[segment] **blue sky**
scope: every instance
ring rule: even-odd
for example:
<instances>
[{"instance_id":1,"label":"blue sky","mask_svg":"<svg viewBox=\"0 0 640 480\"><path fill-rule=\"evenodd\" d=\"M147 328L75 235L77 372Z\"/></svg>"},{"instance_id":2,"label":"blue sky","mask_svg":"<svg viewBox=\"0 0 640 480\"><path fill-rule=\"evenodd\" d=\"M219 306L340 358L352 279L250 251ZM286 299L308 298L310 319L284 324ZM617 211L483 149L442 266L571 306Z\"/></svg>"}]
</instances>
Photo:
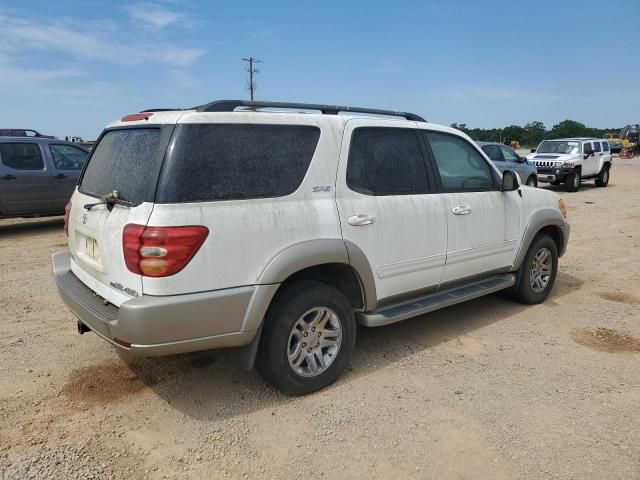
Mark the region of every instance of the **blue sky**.
<instances>
[{"instance_id":1,"label":"blue sky","mask_svg":"<svg viewBox=\"0 0 640 480\"><path fill-rule=\"evenodd\" d=\"M420 1L239 1L155 0L135 2L62 0L22 1L0 0L0 127L33 128L62 137L72 134L94 139L106 123L123 115L151 107L188 107L216 99L247 97L243 57L254 56L264 61L257 77L257 99L342 104L413 111L436 123L465 123L469 126L489 128L540 120L548 127L568 117L602 129L640 122L640 0L570 1L563 0L527 2L494 0Z\"/></svg>"}]
</instances>

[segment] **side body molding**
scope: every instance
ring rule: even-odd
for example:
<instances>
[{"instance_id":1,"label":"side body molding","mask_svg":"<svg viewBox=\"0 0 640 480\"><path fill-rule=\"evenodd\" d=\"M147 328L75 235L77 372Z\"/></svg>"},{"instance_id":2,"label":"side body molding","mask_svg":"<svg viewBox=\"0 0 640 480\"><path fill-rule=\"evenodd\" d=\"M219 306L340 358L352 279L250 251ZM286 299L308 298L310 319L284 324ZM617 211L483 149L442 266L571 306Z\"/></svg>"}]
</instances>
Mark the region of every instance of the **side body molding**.
<instances>
[{"instance_id":1,"label":"side body molding","mask_svg":"<svg viewBox=\"0 0 640 480\"><path fill-rule=\"evenodd\" d=\"M560 212L550 208L545 208L535 212L531 217L525 229L525 232L513 265L512 270L519 269L533 240L538 232L545 227L552 226L556 228L561 240L561 248L559 248L559 255L563 255L568 240L569 228Z\"/></svg>"}]
</instances>

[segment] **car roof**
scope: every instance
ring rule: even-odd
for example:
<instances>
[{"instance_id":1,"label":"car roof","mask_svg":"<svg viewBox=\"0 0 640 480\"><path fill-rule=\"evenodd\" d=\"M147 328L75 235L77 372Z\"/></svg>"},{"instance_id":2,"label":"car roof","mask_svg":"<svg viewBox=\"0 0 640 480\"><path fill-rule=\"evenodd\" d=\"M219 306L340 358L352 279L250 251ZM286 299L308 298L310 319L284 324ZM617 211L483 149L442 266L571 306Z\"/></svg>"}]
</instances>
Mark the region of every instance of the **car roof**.
<instances>
[{"instance_id":1,"label":"car roof","mask_svg":"<svg viewBox=\"0 0 640 480\"><path fill-rule=\"evenodd\" d=\"M507 146L508 148L508 145L505 145L498 142L479 141L476 141L474 142L480 146L491 145L503 146Z\"/></svg>"},{"instance_id":2,"label":"car roof","mask_svg":"<svg viewBox=\"0 0 640 480\"><path fill-rule=\"evenodd\" d=\"M543 141L596 141L606 141L606 139L603 139L595 137L567 137L569 138L548 139Z\"/></svg>"},{"instance_id":3,"label":"car roof","mask_svg":"<svg viewBox=\"0 0 640 480\"><path fill-rule=\"evenodd\" d=\"M86 150L86 148L76 143L58 139L53 138L39 137L29 137L7 136L0 136L0 143L43 143L45 144L52 143L70 145Z\"/></svg>"}]
</instances>

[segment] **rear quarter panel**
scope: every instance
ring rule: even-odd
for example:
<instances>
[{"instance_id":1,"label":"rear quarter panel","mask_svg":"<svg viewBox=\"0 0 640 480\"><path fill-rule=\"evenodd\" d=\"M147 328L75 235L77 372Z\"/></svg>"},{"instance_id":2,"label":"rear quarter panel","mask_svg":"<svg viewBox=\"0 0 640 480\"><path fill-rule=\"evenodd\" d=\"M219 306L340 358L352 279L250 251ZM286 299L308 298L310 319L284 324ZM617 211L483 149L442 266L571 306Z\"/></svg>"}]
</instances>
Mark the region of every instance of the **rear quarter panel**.
<instances>
[{"instance_id":1,"label":"rear quarter panel","mask_svg":"<svg viewBox=\"0 0 640 480\"><path fill-rule=\"evenodd\" d=\"M159 278L143 277L143 292L150 295L161 295L191 293L258 284L265 269L276 256L290 246L317 239L341 239L340 225L334 198L338 152L342 133L341 122L331 122L319 116L301 115L293 120L291 115L276 117L272 115L236 112L228 115L214 114L210 122L233 123L272 123L317 125L322 132L309 168L299 188L292 194L285 197L175 204L156 204L147 225L154 226L202 225L209 229L209 235L199 251L184 269L171 277ZM200 122L207 120L207 116L201 114L197 117Z\"/></svg>"}]
</instances>

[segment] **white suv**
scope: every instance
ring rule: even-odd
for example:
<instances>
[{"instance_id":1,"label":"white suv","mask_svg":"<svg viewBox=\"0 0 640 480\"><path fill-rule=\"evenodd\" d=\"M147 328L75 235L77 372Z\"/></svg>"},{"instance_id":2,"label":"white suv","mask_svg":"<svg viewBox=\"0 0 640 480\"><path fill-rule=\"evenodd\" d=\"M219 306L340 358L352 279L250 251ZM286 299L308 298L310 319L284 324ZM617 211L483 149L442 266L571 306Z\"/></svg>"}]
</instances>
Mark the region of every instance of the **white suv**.
<instances>
[{"instance_id":1,"label":"white suv","mask_svg":"<svg viewBox=\"0 0 640 480\"><path fill-rule=\"evenodd\" d=\"M267 380L289 395L315 391L333 382L348 364L355 342L356 322L369 327L385 325L507 288L524 303L541 303L550 292L570 234L563 203L554 192L522 186L515 172L500 173L470 138L458 130L427 123L415 114L336 106L233 101L219 101L188 110L149 111L127 116L105 128L92 152L66 213L69 250L53 255L53 269L61 297L77 317L79 332L92 331L119 348L145 355L161 355L224 347L243 347L243 364L257 367Z\"/></svg>"},{"instance_id":2,"label":"white suv","mask_svg":"<svg viewBox=\"0 0 640 480\"><path fill-rule=\"evenodd\" d=\"M595 185L599 187L607 187L609 180L610 170L612 163L612 156L608 141L596 138L563 138L565 139L546 140L540 143L537 149L531 151L536 153L530 155L526 158L536 165L538 182L548 182L555 186L565 182L567 191L574 192L579 189L583 180L590 179L595 179Z\"/></svg>"}]
</instances>

